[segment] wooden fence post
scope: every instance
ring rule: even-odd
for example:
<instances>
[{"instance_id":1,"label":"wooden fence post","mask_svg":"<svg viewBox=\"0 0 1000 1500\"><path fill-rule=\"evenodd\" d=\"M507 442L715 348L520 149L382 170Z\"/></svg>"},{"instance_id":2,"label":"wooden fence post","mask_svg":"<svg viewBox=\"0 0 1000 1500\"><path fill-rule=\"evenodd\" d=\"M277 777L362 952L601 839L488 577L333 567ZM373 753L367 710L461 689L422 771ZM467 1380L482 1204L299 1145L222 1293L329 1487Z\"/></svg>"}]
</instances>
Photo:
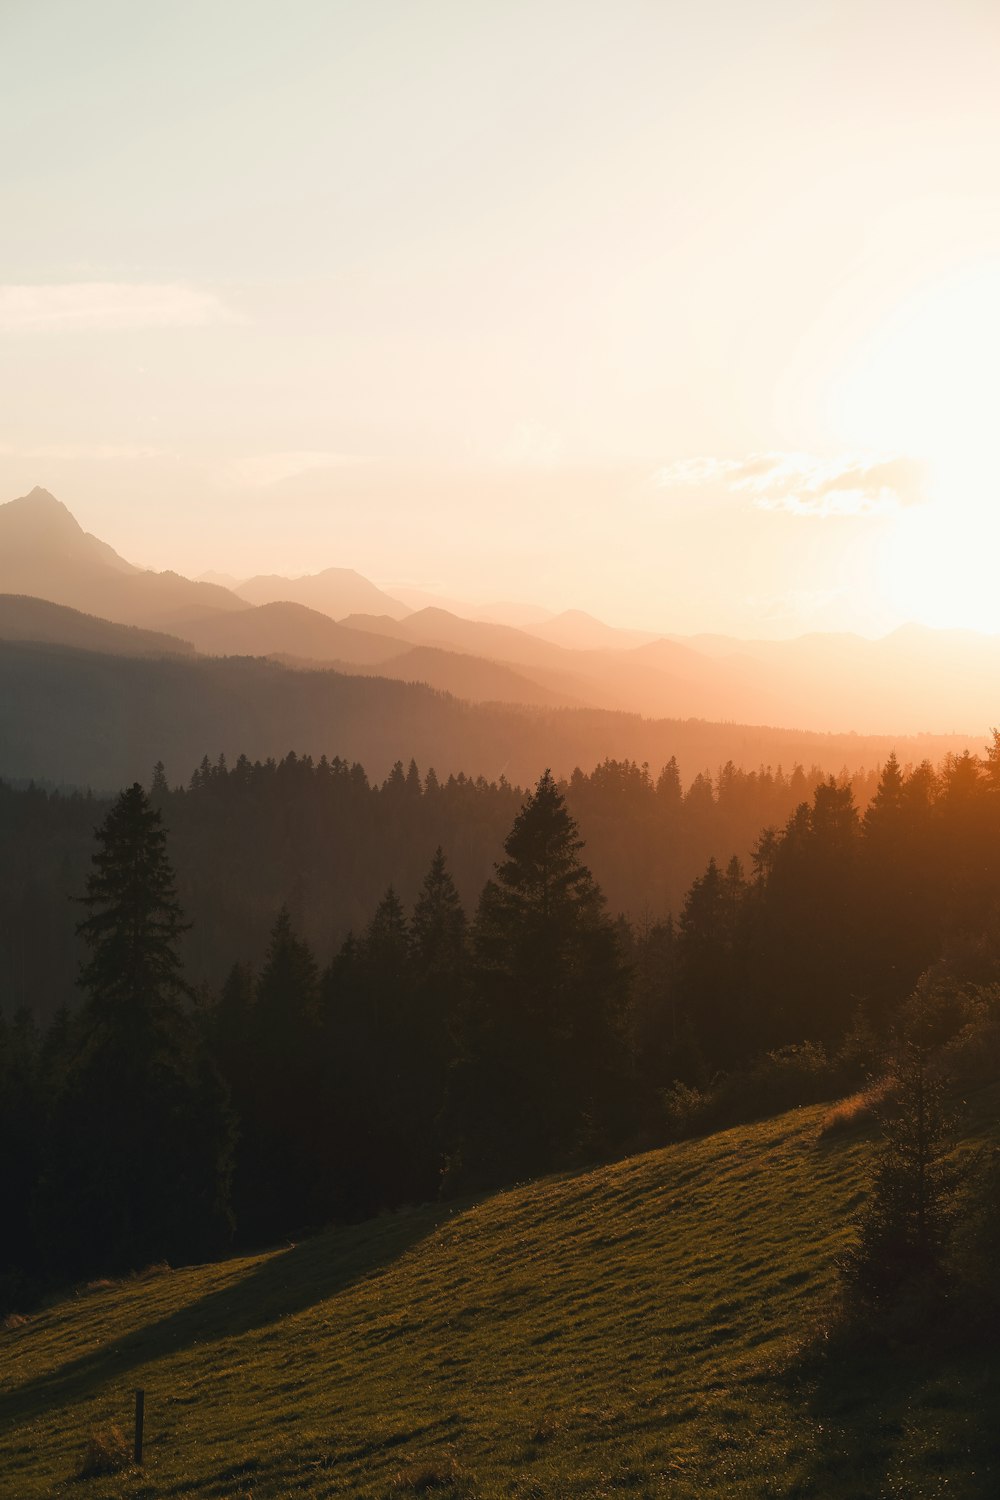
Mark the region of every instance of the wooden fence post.
<instances>
[{"instance_id":1,"label":"wooden fence post","mask_svg":"<svg viewBox=\"0 0 1000 1500\"><path fill-rule=\"evenodd\" d=\"M144 1390L138 1387L135 1391L135 1426L134 1461L137 1466L142 1464L144 1410Z\"/></svg>"}]
</instances>

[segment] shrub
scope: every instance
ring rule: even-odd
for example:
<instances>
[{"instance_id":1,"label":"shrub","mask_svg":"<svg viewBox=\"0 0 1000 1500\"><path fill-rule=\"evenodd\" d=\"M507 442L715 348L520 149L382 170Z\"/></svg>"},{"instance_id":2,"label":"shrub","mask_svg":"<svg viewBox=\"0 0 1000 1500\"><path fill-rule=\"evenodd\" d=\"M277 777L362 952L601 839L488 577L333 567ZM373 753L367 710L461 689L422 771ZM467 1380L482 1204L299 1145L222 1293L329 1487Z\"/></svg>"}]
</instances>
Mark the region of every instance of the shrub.
<instances>
[{"instance_id":1,"label":"shrub","mask_svg":"<svg viewBox=\"0 0 1000 1500\"><path fill-rule=\"evenodd\" d=\"M668 1139L682 1139L709 1128L712 1095L676 1079L673 1084L662 1093L664 1119Z\"/></svg>"},{"instance_id":2,"label":"shrub","mask_svg":"<svg viewBox=\"0 0 1000 1500\"><path fill-rule=\"evenodd\" d=\"M696 1134L766 1117L798 1106L812 1104L833 1097L840 1087L841 1077L838 1067L832 1063L821 1045L807 1041L767 1053L728 1074L720 1075L706 1091L677 1080L662 1096L667 1136L671 1139L680 1139Z\"/></svg>"}]
</instances>

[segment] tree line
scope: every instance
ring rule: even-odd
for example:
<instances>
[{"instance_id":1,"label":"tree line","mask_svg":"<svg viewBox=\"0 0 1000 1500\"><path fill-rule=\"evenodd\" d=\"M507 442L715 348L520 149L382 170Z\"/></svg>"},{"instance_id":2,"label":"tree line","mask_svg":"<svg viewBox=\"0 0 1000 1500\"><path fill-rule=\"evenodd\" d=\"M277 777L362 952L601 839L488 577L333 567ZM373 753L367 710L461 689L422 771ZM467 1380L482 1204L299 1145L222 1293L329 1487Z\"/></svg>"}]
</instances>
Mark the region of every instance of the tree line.
<instances>
[{"instance_id":1,"label":"tree line","mask_svg":"<svg viewBox=\"0 0 1000 1500\"><path fill-rule=\"evenodd\" d=\"M1000 755L996 741L984 759L968 756L904 771L891 757L862 816L847 782L823 781L780 827L759 834L747 872L736 857L695 877L676 922L613 918L588 866L568 795L547 772L515 811L496 867L468 913L442 848L434 851L412 902L389 886L368 916L322 961L285 904L269 917L267 948L257 964L235 952L226 980L213 990L191 990L180 958L187 917L178 892L164 826L175 804L160 779L125 791L103 819L83 896L81 1006L61 1009L44 1031L23 1008L0 1026L6 1300L23 1296L29 1283L210 1255L233 1241L248 1245L435 1196L483 1188L661 1141L679 1126L677 1101L721 1096L765 1113L857 1082L892 1029L901 1004L935 962L980 985L997 980L1000 879ZM285 763L254 775L353 776ZM198 785L230 785L231 771L205 766ZM426 798L402 773L387 796Z\"/></svg>"},{"instance_id":2,"label":"tree line","mask_svg":"<svg viewBox=\"0 0 1000 1500\"><path fill-rule=\"evenodd\" d=\"M437 775L399 761L381 783L371 782L359 763L292 754L275 761L204 759L184 787L169 786L161 767L148 791L169 828L180 903L198 919L178 938L185 972L194 988L218 989L235 954L259 966L276 910L286 904L296 929L315 951L329 954L351 930L361 930L390 883L408 908L413 906L435 849L442 846L464 906L472 911L525 794L506 780ZM712 774L704 769L686 784L673 757L658 772L629 760L607 760L558 784L587 841L588 861L606 894L609 910L637 922L677 913L688 887L712 855L723 860L736 853L745 863L762 826L782 823L824 778L815 768L741 770L728 763ZM110 810L110 799L32 787L17 789L0 782L0 1002L10 1011L26 1004L43 1021L74 1000L81 951L68 894L84 889L95 826ZM855 800L863 807L874 791L878 778L859 772L850 779Z\"/></svg>"}]
</instances>

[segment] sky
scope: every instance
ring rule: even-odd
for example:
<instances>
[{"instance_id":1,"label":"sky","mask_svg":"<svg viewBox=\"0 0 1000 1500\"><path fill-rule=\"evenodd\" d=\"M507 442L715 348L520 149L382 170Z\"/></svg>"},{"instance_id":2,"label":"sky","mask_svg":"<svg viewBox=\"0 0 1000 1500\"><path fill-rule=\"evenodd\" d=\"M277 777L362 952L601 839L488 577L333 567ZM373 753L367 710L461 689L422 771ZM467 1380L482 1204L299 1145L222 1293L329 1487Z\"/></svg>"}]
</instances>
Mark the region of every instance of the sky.
<instances>
[{"instance_id":1,"label":"sky","mask_svg":"<svg viewBox=\"0 0 1000 1500\"><path fill-rule=\"evenodd\" d=\"M190 573L306 573L331 565L481 603L498 597L587 609L613 622L666 631L778 636L831 628L879 635L905 620L999 631L1000 472L993 429L1000 403L1000 7L992 0L702 0L363 0L173 0L169 7L114 0L3 0L0 4L0 501L42 484L131 561Z\"/></svg>"}]
</instances>

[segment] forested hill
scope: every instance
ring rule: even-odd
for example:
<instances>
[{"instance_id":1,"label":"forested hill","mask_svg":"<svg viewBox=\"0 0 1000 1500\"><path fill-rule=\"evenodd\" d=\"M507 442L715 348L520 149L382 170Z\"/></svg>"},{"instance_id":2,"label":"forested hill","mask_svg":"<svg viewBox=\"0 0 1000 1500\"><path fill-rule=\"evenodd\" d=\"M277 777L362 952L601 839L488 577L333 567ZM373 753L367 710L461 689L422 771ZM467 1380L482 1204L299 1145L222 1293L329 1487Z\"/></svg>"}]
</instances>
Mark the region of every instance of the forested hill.
<instances>
[{"instance_id":1,"label":"forested hill","mask_svg":"<svg viewBox=\"0 0 1000 1500\"><path fill-rule=\"evenodd\" d=\"M259 962L276 912L284 904L316 951L327 955L349 930L362 931L389 884L408 905L415 899L435 849L444 848L462 900L471 911L502 852L503 840L524 798L521 789L508 781L445 777L398 764L381 783L369 780L362 766L340 759L316 762L290 753L278 762L203 764L184 787L154 792L170 836L182 907L197 918L182 942L191 981L217 987L234 958ZM631 761L604 761L588 775L578 770L563 784L570 809L579 822L587 859L607 896L611 914L625 913L637 922L677 912L692 881L713 856L723 864L734 853L747 863L761 828L781 825L823 778L818 768L744 772L729 764L718 773L693 775L672 759L655 775ZM43 1016L76 999L75 975L81 953L73 932L81 914L70 898L82 894L90 868L94 828L109 809L105 798L8 787L0 784L0 1004L12 1010L22 1005ZM876 788L874 773L856 776L851 790L862 807Z\"/></svg>"},{"instance_id":2,"label":"forested hill","mask_svg":"<svg viewBox=\"0 0 1000 1500\"><path fill-rule=\"evenodd\" d=\"M700 720L643 719L636 715L589 709L546 709L467 703L421 685L314 670L295 670L258 658L139 660L24 642L0 641L0 776L112 791L148 776L152 764L162 759L171 780L185 778L205 754L261 758L284 756L292 745L318 759L323 753L362 763L370 776L382 780L397 759L435 768L439 776L462 773L531 784L546 765L561 777L610 757L661 767L675 755L690 778L707 768L714 772L729 760L740 767L813 765L828 773L878 767L894 748L902 762L941 761L948 752L982 748L964 736L897 737L823 734Z\"/></svg>"}]
</instances>

